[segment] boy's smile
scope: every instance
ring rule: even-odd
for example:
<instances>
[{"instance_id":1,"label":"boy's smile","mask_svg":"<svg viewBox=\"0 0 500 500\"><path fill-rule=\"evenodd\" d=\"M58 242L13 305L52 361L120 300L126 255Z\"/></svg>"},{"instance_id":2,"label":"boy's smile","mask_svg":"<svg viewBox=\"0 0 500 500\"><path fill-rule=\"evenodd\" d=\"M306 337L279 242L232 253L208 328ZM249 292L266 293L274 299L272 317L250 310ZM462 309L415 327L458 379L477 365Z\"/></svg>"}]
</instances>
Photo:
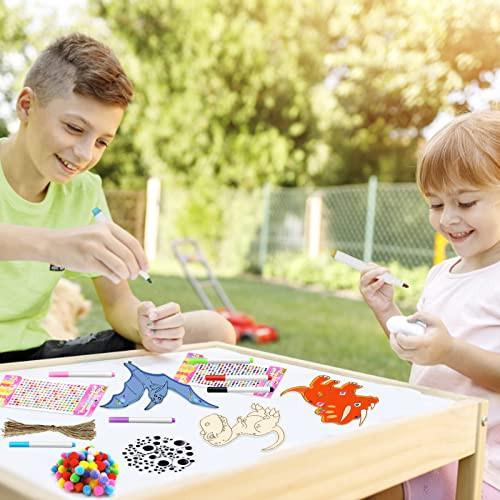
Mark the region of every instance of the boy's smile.
<instances>
[{"instance_id":1,"label":"boy's smile","mask_svg":"<svg viewBox=\"0 0 500 500\"><path fill-rule=\"evenodd\" d=\"M63 97L55 98L42 106L31 89L25 88L18 99L18 114L22 124L14 142L15 154L7 154L3 159L3 166L6 177L15 191L26 199L35 202L43 200L50 182L65 183L78 174L95 166L114 137L124 114L124 109L118 105L103 103L95 98L79 95L71 92Z\"/></svg>"}]
</instances>

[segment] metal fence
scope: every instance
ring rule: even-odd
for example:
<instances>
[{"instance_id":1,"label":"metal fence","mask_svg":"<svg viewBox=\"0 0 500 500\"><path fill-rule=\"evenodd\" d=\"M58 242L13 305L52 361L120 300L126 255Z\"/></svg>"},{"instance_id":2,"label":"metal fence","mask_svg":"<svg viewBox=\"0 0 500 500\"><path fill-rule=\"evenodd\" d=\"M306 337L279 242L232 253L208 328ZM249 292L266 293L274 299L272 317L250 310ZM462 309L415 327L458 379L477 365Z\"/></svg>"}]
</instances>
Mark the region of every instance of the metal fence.
<instances>
[{"instance_id":1,"label":"metal fence","mask_svg":"<svg viewBox=\"0 0 500 500\"><path fill-rule=\"evenodd\" d=\"M369 184L340 186L316 190L295 188L291 189L275 189L270 192L269 211L263 214L263 218L268 220L268 245L258 259L261 264L276 251L304 251L311 255L337 248L359 258L381 262L397 261L406 266L432 265L434 251L434 233L427 219L427 207L414 183L379 183L373 177Z\"/></svg>"},{"instance_id":2,"label":"metal fence","mask_svg":"<svg viewBox=\"0 0 500 500\"><path fill-rule=\"evenodd\" d=\"M196 193L168 192L168 204L162 196L162 208L159 231L166 237L160 246L168 253L167 241L180 235L202 239L203 248L210 247L208 253L214 258L220 255L227 267L229 253L240 252L239 261L245 263L244 268L262 268L268 258L275 253L284 251L306 253L313 257L332 248L337 248L359 258L385 263L396 261L407 267L423 265L432 266L434 251L434 234L427 218L427 207L414 183L379 183L373 177L368 184L340 186L320 189L306 188L268 188L249 194L233 190L231 196L224 195L218 198L224 201L218 222L206 219L201 222L205 228L189 223L190 229L187 235L185 214L190 213L189 200L196 199ZM206 237L206 228L221 223L226 230L218 232L220 241L215 242ZM177 228L171 222L183 220L183 224Z\"/></svg>"}]
</instances>

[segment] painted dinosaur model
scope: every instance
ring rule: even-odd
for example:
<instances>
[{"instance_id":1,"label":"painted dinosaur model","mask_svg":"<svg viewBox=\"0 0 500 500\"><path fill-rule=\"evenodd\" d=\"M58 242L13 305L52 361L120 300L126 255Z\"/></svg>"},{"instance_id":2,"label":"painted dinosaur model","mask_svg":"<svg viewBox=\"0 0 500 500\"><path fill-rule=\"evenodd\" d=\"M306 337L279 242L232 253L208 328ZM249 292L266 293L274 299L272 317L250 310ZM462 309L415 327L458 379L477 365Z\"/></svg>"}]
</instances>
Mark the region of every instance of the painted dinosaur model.
<instances>
[{"instance_id":1,"label":"painted dinosaur model","mask_svg":"<svg viewBox=\"0 0 500 500\"><path fill-rule=\"evenodd\" d=\"M315 413L321 416L321 421L325 423L333 423L344 425L358 418L361 426L366 419L369 409L373 409L379 401L378 397L370 396L364 396L356 394L357 389L363 387L354 382L348 382L340 386L337 386L340 382L336 380L331 380L329 376L321 375L314 378L309 386L298 386L287 389L281 393L281 396L289 392L299 392L307 402L316 407Z\"/></svg>"}]
</instances>

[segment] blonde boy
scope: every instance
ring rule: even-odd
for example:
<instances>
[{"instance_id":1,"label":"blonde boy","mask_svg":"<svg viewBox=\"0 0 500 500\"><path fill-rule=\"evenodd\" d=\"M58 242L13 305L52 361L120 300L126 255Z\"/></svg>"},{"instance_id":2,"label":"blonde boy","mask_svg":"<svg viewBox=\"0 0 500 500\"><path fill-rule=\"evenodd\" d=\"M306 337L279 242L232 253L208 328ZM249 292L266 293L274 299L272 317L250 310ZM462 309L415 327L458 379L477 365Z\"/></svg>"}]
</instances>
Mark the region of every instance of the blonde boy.
<instances>
[{"instance_id":1,"label":"blonde boy","mask_svg":"<svg viewBox=\"0 0 500 500\"><path fill-rule=\"evenodd\" d=\"M205 311L182 313L175 302L157 306L148 301L142 302L131 293L127 280L137 278L140 271L147 271L148 263L139 242L114 223L93 223L91 208L99 207L109 216L99 176L89 172L98 162L116 134L124 113L133 96L133 88L116 57L108 47L83 34L72 34L57 40L42 52L29 71L15 105L20 128L0 144L0 362L34 359L128 349L139 343L151 351L166 352L178 348L181 344L214 339L234 343L234 331L229 323L216 313ZM50 341L40 322L48 311L51 294L62 273L50 271L49 264L65 268L65 275L84 274L92 278L107 320L113 329L71 341Z\"/></svg>"}]
</instances>

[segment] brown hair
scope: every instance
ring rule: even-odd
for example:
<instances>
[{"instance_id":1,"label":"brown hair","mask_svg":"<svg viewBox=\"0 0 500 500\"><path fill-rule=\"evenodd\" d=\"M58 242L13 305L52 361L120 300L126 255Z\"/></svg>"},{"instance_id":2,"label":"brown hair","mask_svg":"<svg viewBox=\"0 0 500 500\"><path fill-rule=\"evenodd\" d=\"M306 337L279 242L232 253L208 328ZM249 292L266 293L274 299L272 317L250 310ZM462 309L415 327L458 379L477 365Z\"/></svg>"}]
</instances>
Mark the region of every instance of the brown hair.
<instances>
[{"instance_id":1,"label":"brown hair","mask_svg":"<svg viewBox=\"0 0 500 500\"><path fill-rule=\"evenodd\" d=\"M74 92L80 95L94 97L103 102L127 107L133 96L133 86L124 71L120 63L110 48L94 39L79 33L74 33L58 39L46 48L38 57L30 69L25 79L24 86L29 87L34 91L41 104L45 105L52 99Z\"/></svg>"},{"instance_id":2,"label":"brown hair","mask_svg":"<svg viewBox=\"0 0 500 500\"><path fill-rule=\"evenodd\" d=\"M432 137L425 147L417 167L416 181L419 188L424 195L433 192L445 191L460 184L466 184L480 188L500 185L500 111L479 111L460 115Z\"/></svg>"}]
</instances>

